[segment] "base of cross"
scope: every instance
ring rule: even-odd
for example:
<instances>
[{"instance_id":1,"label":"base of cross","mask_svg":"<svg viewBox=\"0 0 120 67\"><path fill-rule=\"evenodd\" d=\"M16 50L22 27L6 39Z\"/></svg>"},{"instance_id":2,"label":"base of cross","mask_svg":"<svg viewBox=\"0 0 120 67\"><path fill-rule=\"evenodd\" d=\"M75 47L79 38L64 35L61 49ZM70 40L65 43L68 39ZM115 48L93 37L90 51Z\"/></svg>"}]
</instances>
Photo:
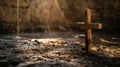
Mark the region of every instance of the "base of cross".
<instances>
[{"instance_id":1,"label":"base of cross","mask_svg":"<svg viewBox=\"0 0 120 67\"><path fill-rule=\"evenodd\" d=\"M85 12L85 22L77 22L77 24L75 24L76 26L81 27L85 29L85 34L86 48L86 52L88 55L91 51L92 43L92 29L102 29L102 24L98 23L91 23L91 10L90 9L86 9Z\"/></svg>"}]
</instances>

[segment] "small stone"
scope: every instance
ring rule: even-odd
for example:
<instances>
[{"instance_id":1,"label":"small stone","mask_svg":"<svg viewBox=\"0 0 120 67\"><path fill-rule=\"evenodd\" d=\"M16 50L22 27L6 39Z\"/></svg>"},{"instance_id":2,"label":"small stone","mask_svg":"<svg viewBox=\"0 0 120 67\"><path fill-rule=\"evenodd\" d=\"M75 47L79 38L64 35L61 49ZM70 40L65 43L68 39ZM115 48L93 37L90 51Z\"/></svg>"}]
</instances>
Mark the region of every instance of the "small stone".
<instances>
[{"instance_id":1,"label":"small stone","mask_svg":"<svg viewBox=\"0 0 120 67\"><path fill-rule=\"evenodd\" d=\"M92 47L91 49L95 51L99 50L98 49L97 47Z\"/></svg>"},{"instance_id":2,"label":"small stone","mask_svg":"<svg viewBox=\"0 0 120 67\"><path fill-rule=\"evenodd\" d=\"M81 35L77 35L73 38L77 38L77 39L81 38L85 38L85 34L79 34Z\"/></svg>"},{"instance_id":3,"label":"small stone","mask_svg":"<svg viewBox=\"0 0 120 67\"><path fill-rule=\"evenodd\" d=\"M64 46L68 46L68 44L64 44Z\"/></svg>"},{"instance_id":4,"label":"small stone","mask_svg":"<svg viewBox=\"0 0 120 67\"><path fill-rule=\"evenodd\" d=\"M37 40L33 41L37 43L38 44L42 44Z\"/></svg>"}]
</instances>

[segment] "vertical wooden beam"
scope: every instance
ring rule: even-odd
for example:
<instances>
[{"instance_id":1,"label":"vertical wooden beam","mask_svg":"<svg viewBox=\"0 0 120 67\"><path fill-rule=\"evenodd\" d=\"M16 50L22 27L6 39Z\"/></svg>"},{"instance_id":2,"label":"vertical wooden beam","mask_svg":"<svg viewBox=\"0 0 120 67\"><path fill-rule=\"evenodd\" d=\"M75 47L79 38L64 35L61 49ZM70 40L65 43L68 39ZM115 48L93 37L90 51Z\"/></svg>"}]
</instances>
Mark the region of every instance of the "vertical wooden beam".
<instances>
[{"instance_id":1,"label":"vertical wooden beam","mask_svg":"<svg viewBox=\"0 0 120 67\"><path fill-rule=\"evenodd\" d=\"M85 29L85 33L86 37L85 35L86 46L86 50L87 54L91 51L92 41L92 29L88 28L87 25L91 23L91 10L89 9L88 8L85 12L85 22L86 28Z\"/></svg>"}]
</instances>

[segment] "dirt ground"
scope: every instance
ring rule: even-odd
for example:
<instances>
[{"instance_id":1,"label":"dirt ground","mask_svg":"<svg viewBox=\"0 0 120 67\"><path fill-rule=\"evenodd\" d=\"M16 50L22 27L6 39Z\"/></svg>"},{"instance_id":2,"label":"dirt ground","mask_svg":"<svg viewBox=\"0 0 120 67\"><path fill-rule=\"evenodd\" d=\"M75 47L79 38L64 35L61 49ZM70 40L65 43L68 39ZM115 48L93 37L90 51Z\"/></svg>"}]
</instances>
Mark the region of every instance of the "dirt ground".
<instances>
[{"instance_id":1,"label":"dirt ground","mask_svg":"<svg viewBox=\"0 0 120 67\"><path fill-rule=\"evenodd\" d=\"M88 55L86 54L85 45L84 34L80 32L73 33L69 32L61 32L57 33L53 33L49 34L49 35L52 35L48 37L48 34L39 33L37 34L21 34L21 37L25 37L19 40L14 40L12 35L6 36L1 36L1 39L7 40L4 42L1 42L4 40L0 40L1 44L0 42L0 67L120 67L120 42L119 37L112 36L108 34L102 33L93 33L93 44L91 49L92 49L91 53ZM26 40L32 42L32 38L33 39L37 41L36 44L31 45L24 40Z\"/></svg>"}]
</instances>

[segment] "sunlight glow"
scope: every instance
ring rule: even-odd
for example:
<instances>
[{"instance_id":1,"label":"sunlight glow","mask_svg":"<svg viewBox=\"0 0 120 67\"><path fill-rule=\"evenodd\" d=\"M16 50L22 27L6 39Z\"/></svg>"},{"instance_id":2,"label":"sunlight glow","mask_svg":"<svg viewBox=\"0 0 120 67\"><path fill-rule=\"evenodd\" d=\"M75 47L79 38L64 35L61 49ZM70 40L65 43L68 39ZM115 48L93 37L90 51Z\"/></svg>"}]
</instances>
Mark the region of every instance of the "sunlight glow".
<instances>
[{"instance_id":1,"label":"sunlight glow","mask_svg":"<svg viewBox=\"0 0 120 67\"><path fill-rule=\"evenodd\" d=\"M57 41L63 41L63 39L61 38L44 38L42 39L31 39L31 41L35 41L36 40L40 42L45 43L52 41L56 42Z\"/></svg>"}]
</instances>

